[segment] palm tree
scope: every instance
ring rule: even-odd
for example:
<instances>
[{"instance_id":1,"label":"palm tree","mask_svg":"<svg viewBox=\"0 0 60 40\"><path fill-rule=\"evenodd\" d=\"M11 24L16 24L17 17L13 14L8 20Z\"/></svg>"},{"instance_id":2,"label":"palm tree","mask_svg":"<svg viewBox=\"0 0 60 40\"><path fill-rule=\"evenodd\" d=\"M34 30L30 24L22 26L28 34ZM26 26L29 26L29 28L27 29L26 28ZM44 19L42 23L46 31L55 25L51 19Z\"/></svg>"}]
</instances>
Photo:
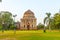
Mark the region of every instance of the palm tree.
<instances>
[{"instance_id":1,"label":"palm tree","mask_svg":"<svg viewBox=\"0 0 60 40\"><path fill-rule=\"evenodd\" d=\"M47 17L45 17L44 22L45 25L46 23L49 28L49 30L51 30L50 26L51 22L51 16L50 18L51 14L52 13L46 13Z\"/></svg>"},{"instance_id":2,"label":"palm tree","mask_svg":"<svg viewBox=\"0 0 60 40\"><path fill-rule=\"evenodd\" d=\"M17 14L13 15L14 19L14 27L15 25L14 30L14 34L16 34L16 29L15 18L17 15L15 15Z\"/></svg>"}]
</instances>

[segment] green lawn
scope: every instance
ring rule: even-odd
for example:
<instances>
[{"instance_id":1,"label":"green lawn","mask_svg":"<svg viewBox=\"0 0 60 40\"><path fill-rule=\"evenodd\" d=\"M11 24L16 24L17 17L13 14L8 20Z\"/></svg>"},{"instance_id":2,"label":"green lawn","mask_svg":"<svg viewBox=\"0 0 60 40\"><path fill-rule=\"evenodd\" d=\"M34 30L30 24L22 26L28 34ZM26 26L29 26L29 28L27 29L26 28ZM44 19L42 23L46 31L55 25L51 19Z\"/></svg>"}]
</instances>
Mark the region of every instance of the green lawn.
<instances>
[{"instance_id":1,"label":"green lawn","mask_svg":"<svg viewBox=\"0 0 60 40\"><path fill-rule=\"evenodd\" d=\"M3 34L0 30L0 40L60 40L60 32L58 31L48 31L48 29L46 33L44 33L43 30L31 31L33 30L27 31L16 31L16 34L13 33L15 32L11 30L9 31L5 31Z\"/></svg>"}]
</instances>

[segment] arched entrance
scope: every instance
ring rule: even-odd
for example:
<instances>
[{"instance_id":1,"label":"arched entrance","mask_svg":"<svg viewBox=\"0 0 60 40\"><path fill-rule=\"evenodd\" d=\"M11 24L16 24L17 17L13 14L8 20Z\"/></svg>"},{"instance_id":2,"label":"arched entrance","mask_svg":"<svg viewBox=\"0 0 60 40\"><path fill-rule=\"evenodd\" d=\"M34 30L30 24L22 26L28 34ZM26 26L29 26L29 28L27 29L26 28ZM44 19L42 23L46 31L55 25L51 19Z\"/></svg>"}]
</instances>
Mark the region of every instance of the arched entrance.
<instances>
[{"instance_id":1,"label":"arched entrance","mask_svg":"<svg viewBox=\"0 0 60 40\"><path fill-rule=\"evenodd\" d=\"M27 25L27 30L31 29L30 28L30 25Z\"/></svg>"}]
</instances>

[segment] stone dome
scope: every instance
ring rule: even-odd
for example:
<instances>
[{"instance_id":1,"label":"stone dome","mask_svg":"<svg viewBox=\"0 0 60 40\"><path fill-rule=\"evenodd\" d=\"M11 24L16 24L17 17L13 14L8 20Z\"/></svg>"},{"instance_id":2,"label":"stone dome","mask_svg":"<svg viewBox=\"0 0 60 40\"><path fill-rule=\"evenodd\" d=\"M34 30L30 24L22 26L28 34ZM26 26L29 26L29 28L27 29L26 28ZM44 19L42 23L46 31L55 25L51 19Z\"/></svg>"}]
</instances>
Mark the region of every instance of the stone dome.
<instances>
[{"instance_id":1,"label":"stone dome","mask_svg":"<svg viewBox=\"0 0 60 40\"><path fill-rule=\"evenodd\" d=\"M26 17L33 18L35 17L33 12L31 10L27 10L24 14L23 18L28 18Z\"/></svg>"}]
</instances>

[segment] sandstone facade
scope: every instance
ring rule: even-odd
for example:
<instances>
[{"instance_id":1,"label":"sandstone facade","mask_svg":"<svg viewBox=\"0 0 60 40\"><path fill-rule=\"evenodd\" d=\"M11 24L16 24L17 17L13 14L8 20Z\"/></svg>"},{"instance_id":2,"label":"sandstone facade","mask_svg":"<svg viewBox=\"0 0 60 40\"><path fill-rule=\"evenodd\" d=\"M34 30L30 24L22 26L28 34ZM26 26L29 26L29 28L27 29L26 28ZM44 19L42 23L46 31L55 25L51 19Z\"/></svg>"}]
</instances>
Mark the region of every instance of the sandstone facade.
<instances>
[{"instance_id":1,"label":"sandstone facade","mask_svg":"<svg viewBox=\"0 0 60 40\"><path fill-rule=\"evenodd\" d=\"M38 22L36 22L37 18L36 20L34 13L30 10L27 10L24 14L22 19L21 17L20 28L21 29L29 30L36 29L37 29L36 23Z\"/></svg>"}]
</instances>

